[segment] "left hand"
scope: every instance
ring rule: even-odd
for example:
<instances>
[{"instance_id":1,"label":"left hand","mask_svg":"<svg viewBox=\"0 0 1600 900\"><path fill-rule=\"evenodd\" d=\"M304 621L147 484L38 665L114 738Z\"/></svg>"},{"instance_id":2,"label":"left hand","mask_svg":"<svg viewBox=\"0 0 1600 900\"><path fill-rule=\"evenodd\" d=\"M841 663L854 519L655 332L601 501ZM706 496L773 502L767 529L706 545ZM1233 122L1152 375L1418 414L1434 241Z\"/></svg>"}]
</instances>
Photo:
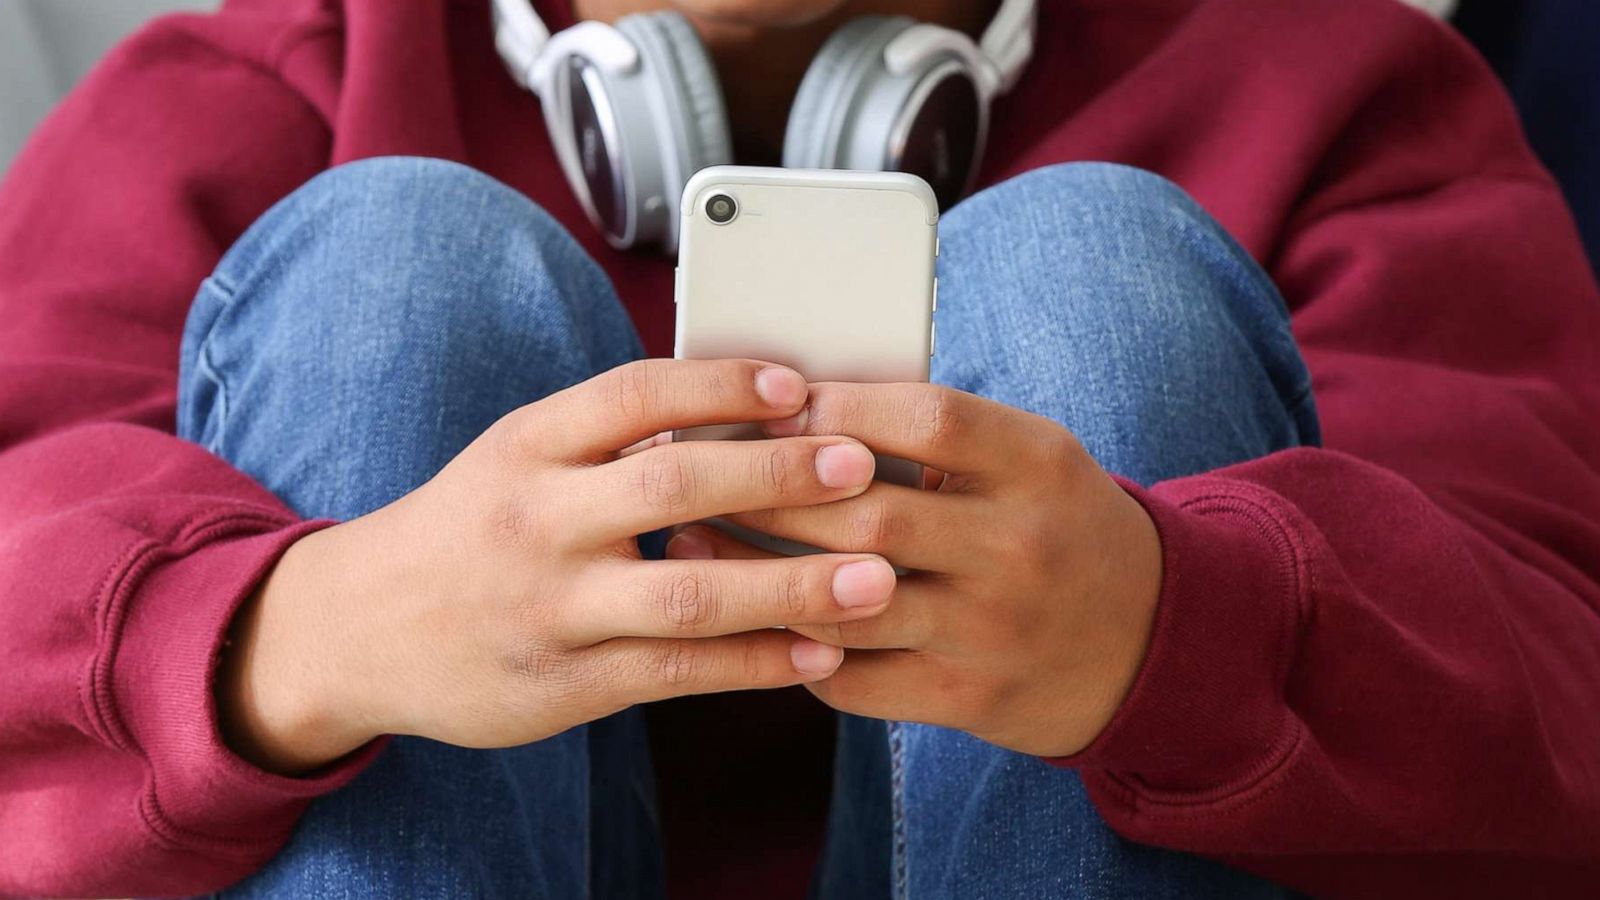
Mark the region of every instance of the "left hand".
<instances>
[{"instance_id":1,"label":"left hand","mask_svg":"<svg viewBox=\"0 0 1600 900\"><path fill-rule=\"evenodd\" d=\"M1046 418L934 384L813 384L805 411L767 426L772 435L849 435L879 453L910 459L944 473L935 491L876 482L862 495L829 503L728 516L744 527L838 552L877 553L911 572L898 579L888 611L872 618L792 629L816 640L847 648L843 664L831 677L806 686L827 704L849 713L958 728L999 746L1039 756L1066 756L1085 748L1108 723L1131 687L1146 653L1162 579L1161 545L1154 525L1142 506L1112 480L1068 430ZM691 526L672 539L667 554L680 558L756 558L771 555L706 526Z\"/></svg>"}]
</instances>

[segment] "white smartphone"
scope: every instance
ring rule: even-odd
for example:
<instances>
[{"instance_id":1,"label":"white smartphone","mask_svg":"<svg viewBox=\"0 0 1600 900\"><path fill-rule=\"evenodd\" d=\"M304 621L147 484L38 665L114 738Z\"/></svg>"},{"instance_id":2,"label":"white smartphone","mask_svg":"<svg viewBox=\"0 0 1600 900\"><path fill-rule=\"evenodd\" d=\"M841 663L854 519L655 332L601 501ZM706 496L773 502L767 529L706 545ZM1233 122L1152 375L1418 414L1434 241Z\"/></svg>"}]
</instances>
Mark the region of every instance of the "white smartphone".
<instances>
[{"instance_id":1,"label":"white smartphone","mask_svg":"<svg viewBox=\"0 0 1600 900\"><path fill-rule=\"evenodd\" d=\"M906 173L719 166L701 170L687 184L682 198L679 260L676 276L676 357L689 359L754 358L792 366L810 381L927 382L934 345L938 203L928 183ZM685 428L675 440L762 438L758 425ZM921 466L904 460L879 457L877 478L913 486L921 485ZM791 554L808 548L763 538L761 544Z\"/></svg>"}]
</instances>

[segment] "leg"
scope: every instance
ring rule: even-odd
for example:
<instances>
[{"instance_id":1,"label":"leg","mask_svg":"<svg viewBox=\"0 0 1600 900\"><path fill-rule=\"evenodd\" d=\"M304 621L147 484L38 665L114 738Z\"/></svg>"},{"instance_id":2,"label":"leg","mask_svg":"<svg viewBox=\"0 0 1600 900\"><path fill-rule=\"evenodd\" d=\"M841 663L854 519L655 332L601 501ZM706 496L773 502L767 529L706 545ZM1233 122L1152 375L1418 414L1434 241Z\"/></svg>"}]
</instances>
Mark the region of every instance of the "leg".
<instances>
[{"instance_id":1,"label":"leg","mask_svg":"<svg viewBox=\"0 0 1600 900\"><path fill-rule=\"evenodd\" d=\"M1265 274L1178 188L1155 176L1125 167L1076 163L1033 172L981 193L952 210L942 228L940 350L933 364L937 380L1053 418L1071 428L1105 467L1145 483L1210 469L1318 439L1306 369L1293 342L1284 305ZM1214 863L1121 840L1100 821L1077 776L953 731L897 722L889 726L896 892L911 897L1244 898L1282 896L1282 890Z\"/></svg>"},{"instance_id":2,"label":"leg","mask_svg":"<svg viewBox=\"0 0 1600 900\"><path fill-rule=\"evenodd\" d=\"M495 419L514 408L638 355L637 338L601 271L554 221L512 190L462 166L431 160L383 159L345 166L320 176L274 207L243 236L202 288L189 317L182 354L178 432L226 458L307 517L352 518L387 503L429 478ZM372 768L346 788L313 804L290 843L264 870L229 892L239 897L360 896L640 897L660 894L651 779L640 718L632 712L525 747L501 751L470 751L415 738L398 738Z\"/></svg>"}]
</instances>

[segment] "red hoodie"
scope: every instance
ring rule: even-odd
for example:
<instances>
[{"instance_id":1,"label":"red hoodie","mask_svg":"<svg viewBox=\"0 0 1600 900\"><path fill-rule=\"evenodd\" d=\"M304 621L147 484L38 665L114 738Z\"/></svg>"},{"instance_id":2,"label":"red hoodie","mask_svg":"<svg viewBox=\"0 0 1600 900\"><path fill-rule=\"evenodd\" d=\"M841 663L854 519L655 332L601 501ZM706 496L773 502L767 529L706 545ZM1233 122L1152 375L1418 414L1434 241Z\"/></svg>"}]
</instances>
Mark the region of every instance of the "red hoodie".
<instances>
[{"instance_id":1,"label":"red hoodie","mask_svg":"<svg viewBox=\"0 0 1600 900\"><path fill-rule=\"evenodd\" d=\"M1442 26L1390 0L1078 0L1043 3L1037 55L1019 88L998 105L984 184L1062 160L1107 159L1159 171L1188 189L1270 272L1290 304L1324 424L1327 449L1300 449L1138 491L1163 535L1166 578L1148 661L1124 709L1076 765L1108 823L1132 839L1205 854L1312 893L1363 897L1593 895L1600 886L1600 300L1558 191L1527 150L1506 97L1474 54ZM654 353L670 350L670 262L611 251L584 221L555 164L533 99L515 88L493 52L485 3L240 0L216 16L164 18L117 49L39 130L0 188L0 893L146 894L208 891L250 874L282 845L307 801L355 775L364 756L309 780L270 776L231 754L218 739L211 683L225 623L265 570L308 527L245 475L172 434L179 332L196 287L242 230L271 204L327 166L381 154L431 155L464 161L522 190L567 224L609 271Z\"/></svg>"}]
</instances>

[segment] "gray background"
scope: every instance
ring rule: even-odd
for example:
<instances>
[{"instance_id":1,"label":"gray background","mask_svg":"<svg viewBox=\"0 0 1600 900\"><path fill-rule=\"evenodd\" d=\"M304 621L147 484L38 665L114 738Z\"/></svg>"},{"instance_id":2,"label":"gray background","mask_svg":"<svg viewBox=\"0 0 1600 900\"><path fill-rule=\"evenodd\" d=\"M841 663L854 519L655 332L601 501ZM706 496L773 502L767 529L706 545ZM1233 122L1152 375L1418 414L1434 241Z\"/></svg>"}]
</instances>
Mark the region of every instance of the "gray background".
<instances>
[{"instance_id":1,"label":"gray background","mask_svg":"<svg viewBox=\"0 0 1600 900\"><path fill-rule=\"evenodd\" d=\"M33 127L110 46L153 16L170 11L214 8L218 0L0 0L0 172L7 166Z\"/></svg>"}]
</instances>

